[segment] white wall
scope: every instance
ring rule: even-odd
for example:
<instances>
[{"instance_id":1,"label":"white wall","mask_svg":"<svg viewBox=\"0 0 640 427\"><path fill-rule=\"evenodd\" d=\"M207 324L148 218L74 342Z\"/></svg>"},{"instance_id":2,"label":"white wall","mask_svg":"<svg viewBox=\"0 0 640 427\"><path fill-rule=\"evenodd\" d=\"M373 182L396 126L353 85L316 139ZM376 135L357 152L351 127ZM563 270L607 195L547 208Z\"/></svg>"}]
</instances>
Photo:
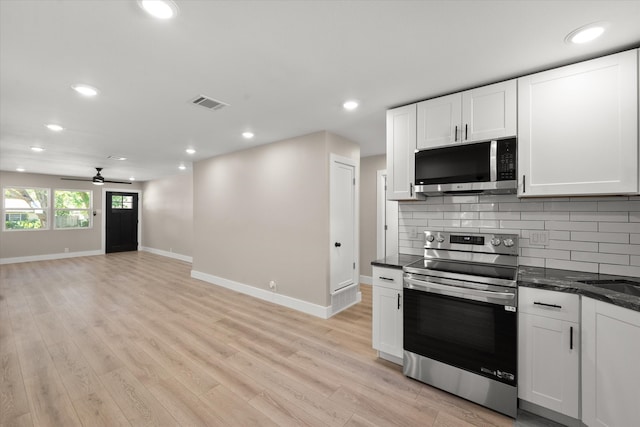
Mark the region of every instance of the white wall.
<instances>
[{"instance_id":1,"label":"white wall","mask_svg":"<svg viewBox=\"0 0 640 427\"><path fill-rule=\"evenodd\" d=\"M519 264L541 267L640 277L640 196L624 197L596 197L519 199L514 195L475 195L461 196L428 197L424 202L399 202L399 237L400 253L422 255L424 241L421 232L427 230L516 233L521 236ZM532 230L548 230L550 235L549 246L533 246L529 238ZM418 231L418 237L411 237L411 230Z\"/></svg>"},{"instance_id":2,"label":"white wall","mask_svg":"<svg viewBox=\"0 0 640 427\"><path fill-rule=\"evenodd\" d=\"M142 245L146 250L180 258L190 260L193 252L193 176L191 172L186 172L182 174L146 182L143 184L144 200L142 207L142 224L143 236Z\"/></svg>"}]
</instances>

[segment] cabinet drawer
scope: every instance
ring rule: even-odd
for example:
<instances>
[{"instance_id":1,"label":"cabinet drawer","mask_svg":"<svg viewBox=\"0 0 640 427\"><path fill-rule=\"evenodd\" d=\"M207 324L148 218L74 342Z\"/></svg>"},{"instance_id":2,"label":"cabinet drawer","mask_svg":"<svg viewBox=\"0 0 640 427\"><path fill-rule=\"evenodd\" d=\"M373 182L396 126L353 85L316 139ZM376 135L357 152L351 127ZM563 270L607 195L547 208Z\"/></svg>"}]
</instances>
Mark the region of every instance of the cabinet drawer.
<instances>
[{"instance_id":1,"label":"cabinet drawer","mask_svg":"<svg viewBox=\"0 0 640 427\"><path fill-rule=\"evenodd\" d=\"M373 273L372 282L373 286L379 286L398 290L402 290L403 286L403 270L399 269L387 268L373 266Z\"/></svg>"},{"instance_id":2,"label":"cabinet drawer","mask_svg":"<svg viewBox=\"0 0 640 427\"><path fill-rule=\"evenodd\" d=\"M535 288L519 287L518 291L519 293L519 311L523 313L527 313L557 319L579 323L580 308L579 296L575 294L565 293L545 290Z\"/></svg>"}]
</instances>

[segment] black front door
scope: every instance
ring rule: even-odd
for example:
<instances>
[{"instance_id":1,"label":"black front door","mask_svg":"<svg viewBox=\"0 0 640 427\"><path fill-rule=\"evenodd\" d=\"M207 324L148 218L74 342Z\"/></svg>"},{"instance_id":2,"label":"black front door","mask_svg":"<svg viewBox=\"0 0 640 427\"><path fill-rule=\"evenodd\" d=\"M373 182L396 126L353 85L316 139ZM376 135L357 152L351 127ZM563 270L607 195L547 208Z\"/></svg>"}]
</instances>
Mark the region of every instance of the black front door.
<instances>
[{"instance_id":1,"label":"black front door","mask_svg":"<svg viewBox=\"0 0 640 427\"><path fill-rule=\"evenodd\" d=\"M106 194L106 253L126 251L136 251L138 247L138 193L108 192Z\"/></svg>"}]
</instances>

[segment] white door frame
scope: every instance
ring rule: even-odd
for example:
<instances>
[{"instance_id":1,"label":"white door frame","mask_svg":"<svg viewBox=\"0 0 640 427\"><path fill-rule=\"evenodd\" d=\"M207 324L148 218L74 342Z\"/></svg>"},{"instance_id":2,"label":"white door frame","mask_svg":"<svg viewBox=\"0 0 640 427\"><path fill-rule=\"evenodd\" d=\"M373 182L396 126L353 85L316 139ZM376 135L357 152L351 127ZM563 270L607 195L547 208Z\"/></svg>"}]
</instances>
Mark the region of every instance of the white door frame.
<instances>
[{"instance_id":1,"label":"white door frame","mask_svg":"<svg viewBox=\"0 0 640 427\"><path fill-rule=\"evenodd\" d=\"M397 254L399 249L398 246L398 202L387 200L387 170L377 170L377 203L376 207L377 215L376 238L377 245L376 258L381 259L385 257Z\"/></svg>"},{"instance_id":2,"label":"white door frame","mask_svg":"<svg viewBox=\"0 0 640 427\"><path fill-rule=\"evenodd\" d=\"M142 235L142 206L141 208L142 200L142 190L138 189L116 188L105 188L103 185L102 192L101 238L101 250L102 254L106 254L106 208L107 210L106 201L106 192L115 192L138 193L138 223L137 227L138 239L137 251L141 249Z\"/></svg>"}]
</instances>

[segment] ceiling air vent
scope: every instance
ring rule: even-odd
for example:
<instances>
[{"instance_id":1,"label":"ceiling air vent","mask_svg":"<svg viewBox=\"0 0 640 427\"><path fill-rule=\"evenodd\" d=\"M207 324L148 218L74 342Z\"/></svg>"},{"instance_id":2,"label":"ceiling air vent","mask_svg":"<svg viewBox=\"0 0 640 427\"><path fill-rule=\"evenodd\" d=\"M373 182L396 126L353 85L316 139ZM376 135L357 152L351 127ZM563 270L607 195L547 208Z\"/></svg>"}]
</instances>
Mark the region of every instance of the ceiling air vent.
<instances>
[{"instance_id":1,"label":"ceiling air vent","mask_svg":"<svg viewBox=\"0 0 640 427\"><path fill-rule=\"evenodd\" d=\"M191 101L193 105L200 106L212 110L218 110L225 107L229 105L229 104L223 102L203 95L200 95Z\"/></svg>"}]
</instances>

